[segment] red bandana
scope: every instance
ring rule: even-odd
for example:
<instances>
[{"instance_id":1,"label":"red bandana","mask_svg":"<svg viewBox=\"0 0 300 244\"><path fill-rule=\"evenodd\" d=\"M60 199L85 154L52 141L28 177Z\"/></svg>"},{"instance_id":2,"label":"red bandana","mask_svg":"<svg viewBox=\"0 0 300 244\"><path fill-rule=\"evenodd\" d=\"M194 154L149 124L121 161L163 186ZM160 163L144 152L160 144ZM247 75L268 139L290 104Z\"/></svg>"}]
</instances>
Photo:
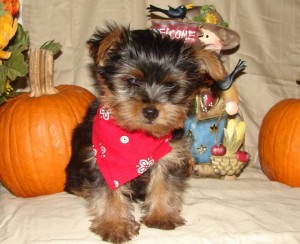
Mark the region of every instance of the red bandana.
<instances>
[{"instance_id":1,"label":"red bandana","mask_svg":"<svg viewBox=\"0 0 300 244\"><path fill-rule=\"evenodd\" d=\"M146 170L172 149L168 143L172 138L171 133L158 139L150 136L142 132L135 132L129 133L117 125L107 109L100 106L94 119L92 141L94 148L96 161L100 170L110 189L113 190L144 173Z\"/></svg>"}]
</instances>

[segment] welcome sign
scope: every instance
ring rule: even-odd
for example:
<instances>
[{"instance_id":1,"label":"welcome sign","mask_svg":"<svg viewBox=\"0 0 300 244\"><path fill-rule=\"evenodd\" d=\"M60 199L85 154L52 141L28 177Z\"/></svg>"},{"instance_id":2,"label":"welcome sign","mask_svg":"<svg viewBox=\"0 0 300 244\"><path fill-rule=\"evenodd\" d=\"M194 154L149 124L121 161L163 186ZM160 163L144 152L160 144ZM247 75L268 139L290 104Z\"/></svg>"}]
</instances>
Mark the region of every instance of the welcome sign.
<instances>
[{"instance_id":1,"label":"welcome sign","mask_svg":"<svg viewBox=\"0 0 300 244\"><path fill-rule=\"evenodd\" d=\"M171 20L151 19L152 27L157 30L164 36L164 35L168 35L173 39L184 39L186 43L190 44L194 44L199 43L199 36L201 36L202 35L200 31L200 25L196 23L184 22L183 21Z\"/></svg>"}]
</instances>

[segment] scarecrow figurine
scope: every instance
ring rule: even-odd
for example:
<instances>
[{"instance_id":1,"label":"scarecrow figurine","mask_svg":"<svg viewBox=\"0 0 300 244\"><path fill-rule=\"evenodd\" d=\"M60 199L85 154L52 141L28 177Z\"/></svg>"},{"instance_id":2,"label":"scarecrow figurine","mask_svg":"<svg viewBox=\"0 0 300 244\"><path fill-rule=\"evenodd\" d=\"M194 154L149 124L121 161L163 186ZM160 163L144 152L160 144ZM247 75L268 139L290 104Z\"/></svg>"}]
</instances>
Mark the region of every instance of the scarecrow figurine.
<instances>
[{"instance_id":1,"label":"scarecrow figurine","mask_svg":"<svg viewBox=\"0 0 300 244\"><path fill-rule=\"evenodd\" d=\"M245 62L240 60L235 68L227 78L223 81L215 81L207 76L207 82L209 85L198 90L189 116L185 123L185 132L195 164L194 171L196 175L204 177L220 177L216 173L210 159L211 153L211 149L216 143L218 144L222 141L223 132L229 116L234 116L238 111L238 95L237 88L233 82L235 75L245 68ZM172 38L184 38L187 44L196 45L204 45L206 49L211 49L218 53L236 48L240 42L240 37L238 33L228 28L228 24L223 20L222 16L218 13L213 5L195 6L189 4L173 8L169 6L168 10L161 9L152 5L147 8L151 16L151 20L152 28L156 29L164 35L168 35ZM170 18L168 19L159 17L153 18L153 12L161 12Z\"/></svg>"},{"instance_id":2,"label":"scarecrow figurine","mask_svg":"<svg viewBox=\"0 0 300 244\"><path fill-rule=\"evenodd\" d=\"M216 143L218 144L222 141L223 132L229 116L234 116L238 111L238 94L236 86L233 82L235 75L245 68L245 62L240 60L235 68L225 81L211 81L207 87L200 88L197 95L189 117L185 123L185 130L190 147L191 152L194 158L196 164L194 170L195 174L202 177L220 177L215 172L210 159L211 153L211 149ZM224 50L230 50L235 48L239 45L240 37L238 33L228 28L228 25L212 5L204 5L206 6L195 7L187 12L186 17L189 21L200 23L202 35L199 38L200 42L208 49L213 49L217 54Z\"/></svg>"}]
</instances>

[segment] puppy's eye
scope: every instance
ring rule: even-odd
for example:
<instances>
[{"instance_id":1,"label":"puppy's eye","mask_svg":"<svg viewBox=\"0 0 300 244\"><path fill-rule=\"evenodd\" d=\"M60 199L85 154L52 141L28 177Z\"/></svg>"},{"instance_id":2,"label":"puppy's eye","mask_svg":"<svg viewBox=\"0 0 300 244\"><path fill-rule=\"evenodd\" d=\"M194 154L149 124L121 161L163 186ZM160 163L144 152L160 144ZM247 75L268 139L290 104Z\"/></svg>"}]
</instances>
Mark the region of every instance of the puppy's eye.
<instances>
[{"instance_id":1,"label":"puppy's eye","mask_svg":"<svg viewBox=\"0 0 300 244\"><path fill-rule=\"evenodd\" d=\"M140 81L134 77L129 77L131 78L127 78L126 81L127 82L129 86L140 86Z\"/></svg>"},{"instance_id":2,"label":"puppy's eye","mask_svg":"<svg viewBox=\"0 0 300 244\"><path fill-rule=\"evenodd\" d=\"M176 88L177 88L178 84L174 82L169 82L164 85L169 89L172 90Z\"/></svg>"}]
</instances>

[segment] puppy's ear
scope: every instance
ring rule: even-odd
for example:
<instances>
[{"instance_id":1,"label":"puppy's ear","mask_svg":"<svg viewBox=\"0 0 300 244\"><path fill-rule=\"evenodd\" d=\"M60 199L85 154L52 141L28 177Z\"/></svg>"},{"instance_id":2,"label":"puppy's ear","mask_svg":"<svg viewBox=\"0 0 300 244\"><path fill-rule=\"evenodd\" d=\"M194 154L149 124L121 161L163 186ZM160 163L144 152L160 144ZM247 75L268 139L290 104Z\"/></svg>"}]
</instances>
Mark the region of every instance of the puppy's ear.
<instances>
[{"instance_id":1,"label":"puppy's ear","mask_svg":"<svg viewBox=\"0 0 300 244\"><path fill-rule=\"evenodd\" d=\"M213 80L218 81L222 81L226 79L227 74L222 62L219 57L218 54L213 51L207 49L195 48L196 55L199 63L200 65L200 72L203 73L208 73Z\"/></svg>"},{"instance_id":2,"label":"puppy's ear","mask_svg":"<svg viewBox=\"0 0 300 244\"><path fill-rule=\"evenodd\" d=\"M106 30L96 30L96 31L92 37L87 41L87 45L89 49L90 56L93 58L96 65L103 65L106 55L110 50L114 48L117 43L121 42L127 34L129 30L124 28L117 25L108 25L108 29Z\"/></svg>"}]
</instances>

